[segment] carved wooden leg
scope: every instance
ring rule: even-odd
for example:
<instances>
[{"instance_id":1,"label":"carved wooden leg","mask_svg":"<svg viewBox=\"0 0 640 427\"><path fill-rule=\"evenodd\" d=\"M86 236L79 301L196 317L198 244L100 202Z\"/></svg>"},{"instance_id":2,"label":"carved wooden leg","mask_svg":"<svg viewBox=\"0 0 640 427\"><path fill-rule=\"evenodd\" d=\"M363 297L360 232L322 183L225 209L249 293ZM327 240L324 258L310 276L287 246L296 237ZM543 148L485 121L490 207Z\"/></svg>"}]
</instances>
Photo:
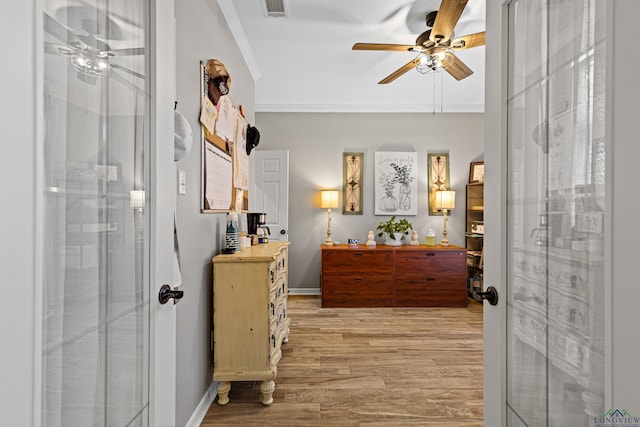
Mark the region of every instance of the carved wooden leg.
<instances>
[{"instance_id":1,"label":"carved wooden leg","mask_svg":"<svg viewBox=\"0 0 640 427\"><path fill-rule=\"evenodd\" d=\"M231 382L228 381L218 382L217 393L218 391L218 405L224 406L225 405L229 402L229 397L228 397L230 389L231 389Z\"/></svg>"},{"instance_id":2,"label":"carved wooden leg","mask_svg":"<svg viewBox=\"0 0 640 427\"><path fill-rule=\"evenodd\" d=\"M266 406L272 405L273 400L272 395L275 389L275 382L266 380L261 383L260 390L261 388L262 399L261 403Z\"/></svg>"}]
</instances>

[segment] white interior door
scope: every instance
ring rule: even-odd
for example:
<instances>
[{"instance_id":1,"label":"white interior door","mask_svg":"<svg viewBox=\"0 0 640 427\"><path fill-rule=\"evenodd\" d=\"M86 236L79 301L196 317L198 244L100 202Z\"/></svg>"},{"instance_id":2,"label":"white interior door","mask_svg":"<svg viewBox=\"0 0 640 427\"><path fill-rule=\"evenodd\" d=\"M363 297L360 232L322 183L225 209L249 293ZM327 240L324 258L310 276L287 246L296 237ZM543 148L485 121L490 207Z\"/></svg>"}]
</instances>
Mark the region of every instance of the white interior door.
<instances>
[{"instance_id":1,"label":"white interior door","mask_svg":"<svg viewBox=\"0 0 640 427\"><path fill-rule=\"evenodd\" d=\"M249 195L250 199L249 204L251 212L266 212L266 223L271 233L270 240L288 241L288 212L289 190L289 155L288 150L257 150L250 156L251 166L251 176L252 184Z\"/></svg>"},{"instance_id":2,"label":"white interior door","mask_svg":"<svg viewBox=\"0 0 640 427\"><path fill-rule=\"evenodd\" d=\"M506 71L506 85L493 82L500 99L490 102L489 122L503 125L502 129L487 133L506 143L500 147L488 147L484 157L492 173L487 174L487 207L496 207L495 215L488 211L487 229L496 231L487 235L485 267L487 284L495 284L501 294L498 306L485 308L485 426L540 426L591 425L594 418L605 414L605 244L604 223L607 216L605 170L605 66L606 1L572 0L561 2L514 0L489 8L487 27L499 28L508 43L500 43L500 37L487 40L487 45L504 46L508 70L494 70L497 74ZM493 72L488 64L487 75Z\"/></svg>"},{"instance_id":3,"label":"white interior door","mask_svg":"<svg viewBox=\"0 0 640 427\"><path fill-rule=\"evenodd\" d=\"M38 418L43 426L170 426L175 424L175 309L172 304L160 305L158 298L159 286L172 280L174 181L166 170L173 165L173 33L165 30L173 25L173 2L154 3L144 0L108 1L94 0L77 4L71 1L45 0L43 14L43 119L44 165L43 220L42 366L41 389L42 412Z\"/></svg>"}]
</instances>

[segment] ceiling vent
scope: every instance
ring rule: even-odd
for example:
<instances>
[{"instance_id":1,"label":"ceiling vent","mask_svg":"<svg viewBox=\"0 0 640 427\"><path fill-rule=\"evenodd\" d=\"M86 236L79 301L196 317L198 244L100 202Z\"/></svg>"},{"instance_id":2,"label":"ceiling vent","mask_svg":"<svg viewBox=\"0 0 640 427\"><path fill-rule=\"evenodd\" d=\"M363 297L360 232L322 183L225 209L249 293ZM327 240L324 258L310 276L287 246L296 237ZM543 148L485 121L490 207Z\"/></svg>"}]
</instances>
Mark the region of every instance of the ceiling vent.
<instances>
[{"instance_id":1,"label":"ceiling vent","mask_svg":"<svg viewBox=\"0 0 640 427\"><path fill-rule=\"evenodd\" d=\"M286 0L263 0L263 4L264 12L266 17L288 17L285 9L285 4Z\"/></svg>"}]
</instances>

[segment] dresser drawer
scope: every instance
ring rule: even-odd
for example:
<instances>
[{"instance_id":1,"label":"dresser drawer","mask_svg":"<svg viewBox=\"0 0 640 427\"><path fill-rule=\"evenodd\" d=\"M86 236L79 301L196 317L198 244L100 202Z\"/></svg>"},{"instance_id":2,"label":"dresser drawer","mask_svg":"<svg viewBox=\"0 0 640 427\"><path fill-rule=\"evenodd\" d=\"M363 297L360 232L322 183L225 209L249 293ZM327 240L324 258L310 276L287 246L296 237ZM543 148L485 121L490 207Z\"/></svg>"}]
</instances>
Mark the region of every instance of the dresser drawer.
<instances>
[{"instance_id":1,"label":"dresser drawer","mask_svg":"<svg viewBox=\"0 0 640 427\"><path fill-rule=\"evenodd\" d=\"M415 277L413 278L401 280L397 277L396 284L396 294L395 296L396 306L402 306L407 307L416 306L458 306L462 307L467 305L466 280L464 277L460 278L452 277L443 278L423 277L419 278Z\"/></svg>"},{"instance_id":2,"label":"dresser drawer","mask_svg":"<svg viewBox=\"0 0 640 427\"><path fill-rule=\"evenodd\" d=\"M322 285L322 307L389 307L393 306L394 300L394 287L392 274L388 276L353 274L347 274L343 275L335 274L323 276Z\"/></svg>"},{"instance_id":3,"label":"dresser drawer","mask_svg":"<svg viewBox=\"0 0 640 427\"><path fill-rule=\"evenodd\" d=\"M396 256L396 274L397 280L418 280L422 278L436 278L461 277L466 278L466 251L415 251L417 252L398 253Z\"/></svg>"},{"instance_id":4,"label":"dresser drawer","mask_svg":"<svg viewBox=\"0 0 640 427\"><path fill-rule=\"evenodd\" d=\"M393 251L344 250L332 250L322 252L322 274L343 273L356 273L361 274L365 273L380 274L393 274Z\"/></svg>"}]
</instances>

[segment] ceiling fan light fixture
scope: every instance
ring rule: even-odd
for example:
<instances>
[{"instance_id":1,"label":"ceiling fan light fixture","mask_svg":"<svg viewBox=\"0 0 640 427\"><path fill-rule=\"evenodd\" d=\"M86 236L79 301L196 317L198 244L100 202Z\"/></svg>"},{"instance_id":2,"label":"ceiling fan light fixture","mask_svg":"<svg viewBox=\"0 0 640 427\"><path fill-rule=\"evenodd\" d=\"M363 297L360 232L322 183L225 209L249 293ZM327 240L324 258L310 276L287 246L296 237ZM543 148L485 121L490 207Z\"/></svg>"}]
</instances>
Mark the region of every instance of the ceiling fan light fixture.
<instances>
[{"instance_id":1,"label":"ceiling fan light fixture","mask_svg":"<svg viewBox=\"0 0 640 427\"><path fill-rule=\"evenodd\" d=\"M98 55L93 57L80 53L79 54L71 55L70 59L71 65L79 72L91 76L103 78L107 78L111 76L112 72L112 67L108 60L108 56Z\"/></svg>"},{"instance_id":2,"label":"ceiling fan light fixture","mask_svg":"<svg viewBox=\"0 0 640 427\"><path fill-rule=\"evenodd\" d=\"M430 72L437 72L440 68L444 68L448 66L452 63L454 58L452 49L448 48L447 48L431 53L421 53L415 58L416 70L423 74L426 74Z\"/></svg>"}]
</instances>

